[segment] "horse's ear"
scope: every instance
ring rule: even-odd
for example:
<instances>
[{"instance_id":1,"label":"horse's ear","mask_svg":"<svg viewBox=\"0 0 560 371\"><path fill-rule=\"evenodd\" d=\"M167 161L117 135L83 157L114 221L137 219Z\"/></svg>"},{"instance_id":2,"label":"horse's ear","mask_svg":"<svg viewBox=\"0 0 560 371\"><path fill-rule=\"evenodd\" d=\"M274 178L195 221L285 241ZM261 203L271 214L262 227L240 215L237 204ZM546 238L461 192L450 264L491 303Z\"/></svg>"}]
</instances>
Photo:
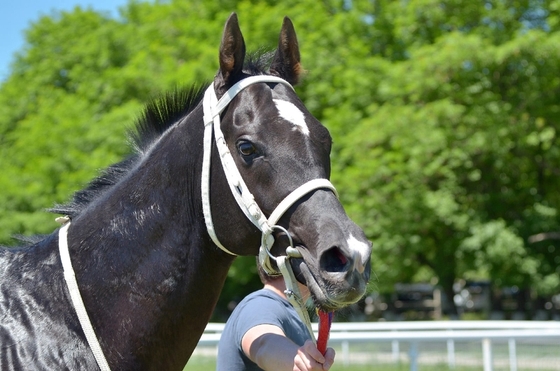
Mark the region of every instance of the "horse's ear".
<instances>
[{"instance_id":1,"label":"horse's ear","mask_svg":"<svg viewBox=\"0 0 560 371\"><path fill-rule=\"evenodd\" d=\"M270 69L270 73L283 78L293 85L297 84L302 70L300 59L299 47L295 30L291 21L288 17L285 16L280 34L278 47L274 56Z\"/></svg>"},{"instance_id":2,"label":"horse's ear","mask_svg":"<svg viewBox=\"0 0 560 371\"><path fill-rule=\"evenodd\" d=\"M241 73L243 66L246 51L243 36L239 27L238 20L236 13L232 13L226 22L223 33L219 53L219 59L220 69L218 75L217 85L217 89L224 88L228 88L235 83Z\"/></svg>"}]
</instances>

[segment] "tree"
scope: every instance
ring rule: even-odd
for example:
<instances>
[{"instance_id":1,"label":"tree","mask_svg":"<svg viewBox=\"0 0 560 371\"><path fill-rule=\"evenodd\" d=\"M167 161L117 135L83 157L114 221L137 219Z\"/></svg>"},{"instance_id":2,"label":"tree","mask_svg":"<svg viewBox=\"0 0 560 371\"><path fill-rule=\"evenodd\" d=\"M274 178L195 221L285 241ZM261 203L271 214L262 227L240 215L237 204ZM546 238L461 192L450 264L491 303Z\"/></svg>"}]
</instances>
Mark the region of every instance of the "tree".
<instances>
[{"instance_id":1,"label":"tree","mask_svg":"<svg viewBox=\"0 0 560 371\"><path fill-rule=\"evenodd\" d=\"M239 13L250 49L254 50L263 45L272 50L276 46L283 15L293 12L293 17L300 15L300 24L305 24L305 16L316 6L311 2L254 3L247 1L175 1L162 3L131 2L121 10L121 17L117 20L91 10L76 8L70 12L62 12L43 17L27 30L26 46L16 57L10 77L0 87L0 153L2 160L0 164L0 244L18 244L10 238L15 234L33 235L51 232L56 226L52 217L44 209L68 200L72 192L81 188L103 168L120 159L128 152L126 132L140 113L142 104L164 91L181 86L210 80L217 69L217 52L224 21L234 8ZM226 285L224 304L235 296L239 297L259 284L253 258L239 260L231 270L232 281ZM325 3L314 24L326 19L332 6Z\"/></svg>"},{"instance_id":2,"label":"tree","mask_svg":"<svg viewBox=\"0 0 560 371\"><path fill-rule=\"evenodd\" d=\"M12 234L48 233L56 227L44 209L65 201L103 168L123 157L128 151L126 133L146 101L164 91L210 80L218 67L216 54L224 21L232 10L238 12L249 50L275 47L282 16L289 15L295 23L307 75L296 90L311 112L329 128L333 137L333 180L348 211L374 242L372 289L388 292L395 283L438 279L451 299L453 283L459 278L491 279L498 285L533 286L542 294L560 289L560 244L549 237L560 231L558 181L560 155L557 140L560 83L559 70L560 1L490 0L481 3L464 0L411 0L405 3L386 0L310 1L189 0L151 3L132 1L121 9L120 19L78 8L42 18L27 31L27 44L15 59L11 75L0 88L0 243L7 244ZM258 286L252 257L236 261L220 302L220 308Z\"/></svg>"},{"instance_id":3,"label":"tree","mask_svg":"<svg viewBox=\"0 0 560 371\"><path fill-rule=\"evenodd\" d=\"M529 2L489 2L483 7L467 1L410 1L405 8L398 3L386 4L384 17L390 17L397 26L390 30L392 39L398 39L406 51L382 70L383 80L371 90L371 102L357 128L343 139L339 175L336 180L345 186L344 199L375 241L374 259L380 284L437 277L449 299L453 297L452 284L459 278L490 278L499 285L532 285L542 292L550 293L559 288L560 261L554 245L548 244L549 255L545 258L542 248L528 243L529 236L542 231L558 231L558 196L553 190L557 188L560 161L556 137L560 80L556 76L560 61L556 48L560 34L547 28L546 16L527 23L528 14L549 14L540 5Z\"/></svg>"}]
</instances>

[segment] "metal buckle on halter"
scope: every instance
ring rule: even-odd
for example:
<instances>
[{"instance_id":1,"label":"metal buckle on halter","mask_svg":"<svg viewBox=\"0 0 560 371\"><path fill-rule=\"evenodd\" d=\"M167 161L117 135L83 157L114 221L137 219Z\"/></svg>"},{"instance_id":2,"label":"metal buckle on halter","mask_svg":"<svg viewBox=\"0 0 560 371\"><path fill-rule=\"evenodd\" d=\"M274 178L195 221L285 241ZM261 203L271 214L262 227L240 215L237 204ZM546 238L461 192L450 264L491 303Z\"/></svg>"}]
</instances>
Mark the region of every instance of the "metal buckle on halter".
<instances>
[{"instance_id":1,"label":"metal buckle on halter","mask_svg":"<svg viewBox=\"0 0 560 371\"><path fill-rule=\"evenodd\" d=\"M275 229L285 233L289 241L289 244L286 248L286 259L295 258L302 258L301 252L295 248L291 234L283 227L279 225L275 225L270 228L270 233L262 233L261 246L259 253L259 261L266 273L272 276L277 276L282 273L272 267L271 260L277 263L277 257L272 254L271 249L274 242L274 238L272 235Z\"/></svg>"}]
</instances>

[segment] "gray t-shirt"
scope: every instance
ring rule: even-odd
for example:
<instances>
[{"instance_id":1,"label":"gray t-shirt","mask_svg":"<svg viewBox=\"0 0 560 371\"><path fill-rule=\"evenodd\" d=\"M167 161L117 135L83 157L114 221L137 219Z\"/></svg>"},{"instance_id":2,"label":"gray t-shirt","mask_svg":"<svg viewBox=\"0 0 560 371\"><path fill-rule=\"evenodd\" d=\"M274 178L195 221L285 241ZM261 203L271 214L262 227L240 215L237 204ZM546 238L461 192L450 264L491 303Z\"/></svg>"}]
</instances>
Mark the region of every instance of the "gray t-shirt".
<instances>
[{"instance_id":1,"label":"gray t-shirt","mask_svg":"<svg viewBox=\"0 0 560 371\"><path fill-rule=\"evenodd\" d=\"M248 295L237 305L227 322L221 337L218 348L217 371L243 371L262 370L247 357L242 350L241 341L245 333L254 326L265 324L276 325L282 329L288 338L299 346L303 345L310 337L307 329L295 310L287 300L268 289L262 289Z\"/></svg>"}]
</instances>

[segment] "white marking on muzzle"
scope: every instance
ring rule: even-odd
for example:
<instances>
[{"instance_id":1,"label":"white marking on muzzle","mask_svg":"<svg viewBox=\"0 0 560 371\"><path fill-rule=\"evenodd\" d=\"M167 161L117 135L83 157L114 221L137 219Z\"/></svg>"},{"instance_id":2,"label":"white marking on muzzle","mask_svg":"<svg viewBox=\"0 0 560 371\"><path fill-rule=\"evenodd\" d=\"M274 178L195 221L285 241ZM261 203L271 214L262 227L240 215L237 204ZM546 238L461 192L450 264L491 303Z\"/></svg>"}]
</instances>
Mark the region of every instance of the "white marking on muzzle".
<instances>
[{"instance_id":1,"label":"white marking on muzzle","mask_svg":"<svg viewBox=\"0 0 560 371\"><path fill-rule=\"evenodd\" d=\"M303 112L296 106L292 103L284 100L274 99L273 100L278 110L281 117L290 122L295 126L297 130L301 131L304 135L309 135L309 130L305 121L305 116Z\"/></svg>"},{"instance_id":2,"label":"white marking on muzzle","mask_svg":"<svg viewBox=\"0 0 560 371\"><path fill-rule=\"evenodd\" d=\"M353 254L355 268L362 274L365 268L364 265L369 258L370 249L368 244L357 239L351 234L347 241L349 247Z\"/></svg>"}]
</instances>

